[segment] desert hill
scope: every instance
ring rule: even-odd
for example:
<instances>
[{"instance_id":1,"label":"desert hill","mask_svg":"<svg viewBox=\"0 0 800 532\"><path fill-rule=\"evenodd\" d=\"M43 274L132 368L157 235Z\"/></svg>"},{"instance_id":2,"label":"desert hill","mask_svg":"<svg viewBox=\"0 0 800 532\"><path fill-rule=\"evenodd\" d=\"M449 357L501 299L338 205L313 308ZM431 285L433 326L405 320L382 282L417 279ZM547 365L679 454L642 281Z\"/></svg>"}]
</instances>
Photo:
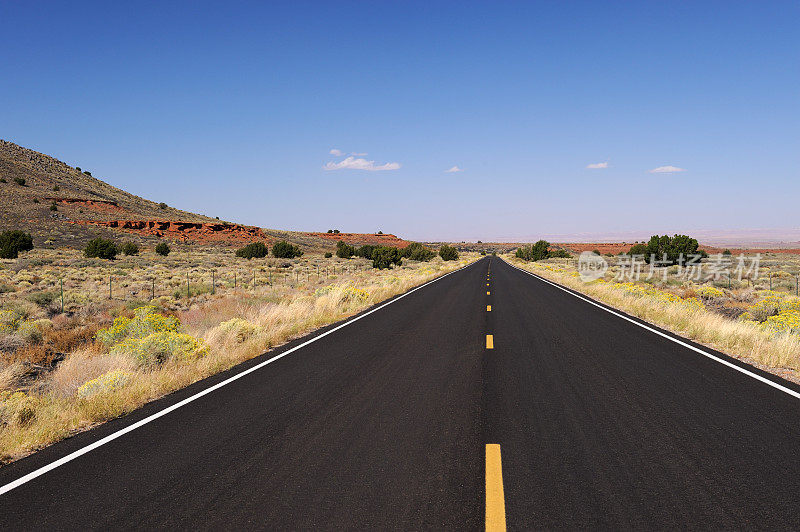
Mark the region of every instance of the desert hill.
<instances>
[{"instance_id":1,"label":"desert hill","mask_svg":"<svg viewBox=\"0 0 800 532\"><path fill-rule=\"evenodd\" d=\"M0 229L21 229L32 234L37 245L78 246L97 236L120 238L151 244L163 239L174 242L216 245L235 245L255 241L272 242L285 239L308 250L329 250L340 240L357 245L370 244L403 247L409 243L391 234L320 233L273 230L227 222L178 209L131 194L92 176L88 171L75 167L49 156L4 140L0 142Z\"/></svg>"}]
</instances>

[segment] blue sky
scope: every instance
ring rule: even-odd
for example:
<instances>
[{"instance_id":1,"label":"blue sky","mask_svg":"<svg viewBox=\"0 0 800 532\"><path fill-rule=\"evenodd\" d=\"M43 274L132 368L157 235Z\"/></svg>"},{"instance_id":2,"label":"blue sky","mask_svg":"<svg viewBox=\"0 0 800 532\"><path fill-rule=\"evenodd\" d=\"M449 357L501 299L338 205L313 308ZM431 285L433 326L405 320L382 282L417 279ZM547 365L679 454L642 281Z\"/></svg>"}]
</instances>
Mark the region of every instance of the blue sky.
<instances>
[{"instance_id":1,"label":"blue sky","mask_svg":"<svg viewBox=\"0 0 800 532\"><path fill-rule=\"evenodd\" d=\"M300 230L385 231L420 240L513 240L555 234L798 227L800 186L800 5L796 2L351 2L215 3L29 2L6 0L0 5L0 136L82 167L120 188L188 210L263 227ZM651 173L668 165L685 171Z\"/></svg>"}]
</instances>

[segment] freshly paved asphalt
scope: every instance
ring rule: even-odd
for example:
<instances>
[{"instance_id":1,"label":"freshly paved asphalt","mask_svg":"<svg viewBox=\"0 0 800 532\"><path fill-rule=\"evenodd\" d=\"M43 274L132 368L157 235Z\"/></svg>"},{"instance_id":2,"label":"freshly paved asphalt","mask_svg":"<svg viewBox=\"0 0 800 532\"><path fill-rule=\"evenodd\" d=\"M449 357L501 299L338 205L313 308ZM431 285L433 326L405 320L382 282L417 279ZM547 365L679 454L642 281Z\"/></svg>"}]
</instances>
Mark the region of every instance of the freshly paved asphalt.
<instances>
[{"instance_id":1,"label":"freshly paved asphalt","mask_svg":"<svg viewBox=\"0 0 800 532\"><path fill-rule=\"evenodd\" d=\"M0 527L7 529L163 528L222 529L263 528L480 529L484 527L484 450L487 443L500 444L508 528L797 528L800 524L800 400L578 299L495 258L486 258L154 421L0 496ZM241 371L240 367L169 396L135 412L0 469L0 486ZM486 334L493 334L495 349L486 349ZM794 390L799 387L769 376Z\"/></svg>"}]
</instances>

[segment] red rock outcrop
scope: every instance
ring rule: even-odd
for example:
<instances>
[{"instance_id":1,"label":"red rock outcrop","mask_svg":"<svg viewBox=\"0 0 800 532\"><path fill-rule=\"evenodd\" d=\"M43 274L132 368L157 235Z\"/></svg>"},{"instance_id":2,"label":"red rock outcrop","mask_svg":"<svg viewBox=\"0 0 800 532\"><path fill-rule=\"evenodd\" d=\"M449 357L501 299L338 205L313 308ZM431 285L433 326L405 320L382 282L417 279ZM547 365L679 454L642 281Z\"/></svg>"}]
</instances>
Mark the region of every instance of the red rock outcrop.
<instances>
[{"instance_id":1,"label":"red rock outcrop","mask_svg":"<svg viewBox=\"0 0 800 532\"><path fill-rule=\"evenodd\" d=\"M185 242L190 241L204 243L236 243L270 240L260 228L235 224L187 222L163 220L120 220L102 221L84 220L72 222L83 225L94 225L116 229L135 234L169 238Z\"/></svg>"}]
</instances>

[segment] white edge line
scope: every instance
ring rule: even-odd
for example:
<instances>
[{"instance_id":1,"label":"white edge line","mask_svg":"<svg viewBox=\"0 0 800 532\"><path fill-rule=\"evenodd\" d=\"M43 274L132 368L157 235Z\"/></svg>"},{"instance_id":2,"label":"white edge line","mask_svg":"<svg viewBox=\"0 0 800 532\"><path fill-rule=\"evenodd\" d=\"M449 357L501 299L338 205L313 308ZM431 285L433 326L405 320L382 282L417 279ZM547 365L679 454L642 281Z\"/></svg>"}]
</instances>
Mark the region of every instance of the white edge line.
<instances>
[{"instance_id":1,"label":"white edge line","mask_svg":"<svg viewBox=\"0 0 800 532\"><path fill-rule=\"evenodd\" d=\"M769 385L794 397L800 399L800 393L721 358L713 354L696 347L649 326L641 323L625 315L610 309L592 300L582 296L556 283L550 281L540 276L511 264L503 259L510 266L529 275L564 291L582 300L647 330L718 362L733 369Z\"/></svg>"},{"instance_id":2,"label":"white edge line","mask_svg":"<svg viewBox=\"0 0 800 532\"><path fill-rule=\"evenodd\" d=\"M0 496L34 479L106 444L155 420L196 400L259 369L355 322L445 277L462 270L476 263L475 261L418 286L371 310L355 317L290 349L216 384L128 426L117 431L93 443L79 449L47 465L41 467L5 485L0 488Z\"/></svg>"}]
</instances>

